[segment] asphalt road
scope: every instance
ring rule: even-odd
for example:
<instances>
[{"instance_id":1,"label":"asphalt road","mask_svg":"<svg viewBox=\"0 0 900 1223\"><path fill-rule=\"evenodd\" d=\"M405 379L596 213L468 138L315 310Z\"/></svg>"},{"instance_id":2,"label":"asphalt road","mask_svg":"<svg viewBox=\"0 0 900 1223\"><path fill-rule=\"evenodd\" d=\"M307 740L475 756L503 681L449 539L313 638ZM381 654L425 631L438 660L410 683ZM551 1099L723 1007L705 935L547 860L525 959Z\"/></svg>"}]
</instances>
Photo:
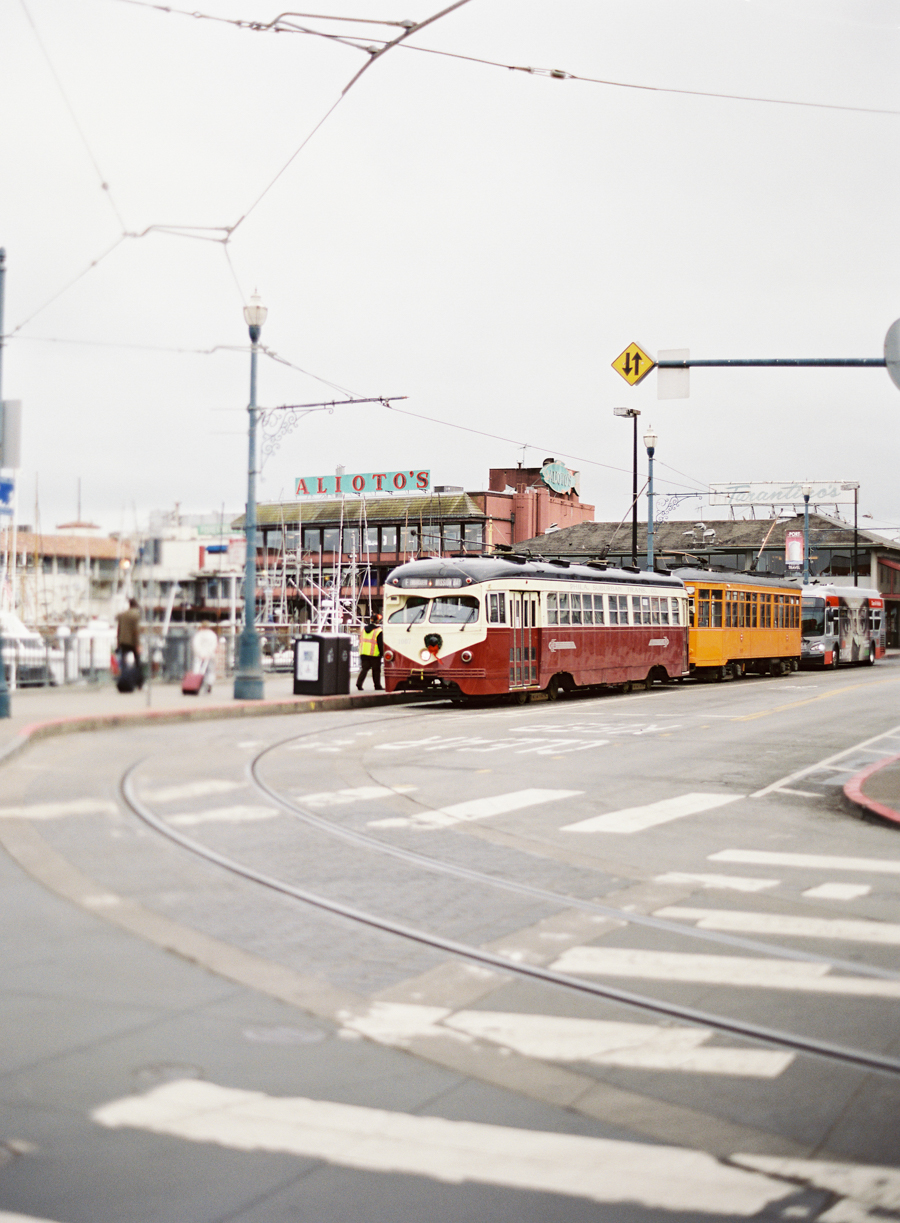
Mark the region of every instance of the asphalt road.
<instances>
[{"instance_id":1,"label":"asphalt road","mask_svg":"<svg viewBox=\"0 0 900 1223\"><path fill-rule=\"evenodd\" d=\"M900 842L896 829L861 819L840 786L873 759L900 751L899 661L875 667L530 704L458 709L447 704L111 731L40 742L4 765L0 863L7 933L3 953L0 1210L63 1223L136 1223L527 1220L821 1219L831 1223L900 1216L900 1051L898 1047Z\"/></svg>"}]
</instances>

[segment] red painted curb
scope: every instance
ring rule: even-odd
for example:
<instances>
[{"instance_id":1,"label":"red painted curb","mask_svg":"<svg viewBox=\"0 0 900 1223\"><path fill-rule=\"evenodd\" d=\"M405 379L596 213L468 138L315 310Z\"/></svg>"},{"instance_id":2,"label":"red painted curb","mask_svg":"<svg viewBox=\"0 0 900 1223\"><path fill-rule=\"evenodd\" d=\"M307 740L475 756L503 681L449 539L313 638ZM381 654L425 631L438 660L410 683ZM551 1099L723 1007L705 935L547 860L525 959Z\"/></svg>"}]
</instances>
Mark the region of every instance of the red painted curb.
<instances>
[{"instance_id":1,"label":"red painted curb","mask_svg":"<svg viewBox=\"0 0 900 1223\"><path fill-rule=\"evenodd\" d=\"M877 761L852 778L844 785L843 790L846 797L855 804L895 823L900 823L900 812L866 796L862 789L864 783L874 774L890 764L900 760L900 753Z\"/></svg>"}]
</instances>

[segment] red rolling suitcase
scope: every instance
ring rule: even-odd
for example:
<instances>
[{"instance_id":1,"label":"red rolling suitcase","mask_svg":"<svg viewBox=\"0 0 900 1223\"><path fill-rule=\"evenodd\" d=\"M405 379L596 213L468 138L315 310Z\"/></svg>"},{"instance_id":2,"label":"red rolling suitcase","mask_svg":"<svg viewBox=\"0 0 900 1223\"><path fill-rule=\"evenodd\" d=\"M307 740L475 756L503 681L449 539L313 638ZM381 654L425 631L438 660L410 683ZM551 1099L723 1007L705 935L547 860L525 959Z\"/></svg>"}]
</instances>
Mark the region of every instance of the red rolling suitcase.
<instances>
[{"instance_id":1,"label":"red rolling suitcase","mask_svg":"<svg viewBox=\"0 0 900 1223\"><path fill-rule=\"evenodd\" d=\"M204 677L202 672L188 672L184 677L182 684L182 693L189 695L196 695L200 693L202 686Z\"/></svg>"}]
</instances>

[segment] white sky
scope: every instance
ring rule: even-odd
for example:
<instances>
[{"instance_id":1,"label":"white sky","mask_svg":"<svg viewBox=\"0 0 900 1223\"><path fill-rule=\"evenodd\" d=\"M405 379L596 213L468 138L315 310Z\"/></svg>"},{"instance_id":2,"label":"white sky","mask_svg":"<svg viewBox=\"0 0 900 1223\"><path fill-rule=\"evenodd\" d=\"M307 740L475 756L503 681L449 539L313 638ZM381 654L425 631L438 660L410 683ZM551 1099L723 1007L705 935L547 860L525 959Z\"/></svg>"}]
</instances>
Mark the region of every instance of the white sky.
<instances>
[{"instance_id":1,"label":"white sky","mask_svg":"<svg viewBox=\"0 0 900 1223\"><path fill-rule=\"evenodd\" d=\"M489 467L556 456L582 471L582 495L603 519L624 517L630 503L631 422L613 417L614 405L637 406L658 433L658 492L679 492L729 480L860 480L860 513L900 524L896 453L900 395L883 370L692 370L690 400L656 401L656 374L631 390L609 364L632 339L649 349L689 346L692 357L881 356L885 330L900 313L897 240L899 116L716 99L561 80L397 48L374 63L231 237L229 266L222 244L157 233L123 240L99 265L45 306L123 233L35 35L36 29L128 233L153 225L230 226L246 213L368 56L316 37L250 31L113 0L9 0L1 9L0 243L7 251L3 396L25 402L20 519L33 522L36 481L43 530L74 517L80 476L83 516L125 531L177 500L185 513L240 510L246 497L246 411L250 367L241 300L257 288L270 310L262 342L294 364L358 395L407 395L410 411L518 440L519 446L366 405L306 417L264 466L259 500L290 497L296 475L430 467L434 483L485 487ZM646 85L900 111L900 0L473 0L408 41L458 54ZM261 356L258 401L265 406L343 397L324 383ZM316 12L424 20L440 0L316 0ZM195 0L204 14L268 22L284 10L272 0ZM377 38L389 29L306 23ZM163 350L237 346L208 356ZM675 516L696 519L702 502L689 500Z\"/></svg>"}]
</instances>

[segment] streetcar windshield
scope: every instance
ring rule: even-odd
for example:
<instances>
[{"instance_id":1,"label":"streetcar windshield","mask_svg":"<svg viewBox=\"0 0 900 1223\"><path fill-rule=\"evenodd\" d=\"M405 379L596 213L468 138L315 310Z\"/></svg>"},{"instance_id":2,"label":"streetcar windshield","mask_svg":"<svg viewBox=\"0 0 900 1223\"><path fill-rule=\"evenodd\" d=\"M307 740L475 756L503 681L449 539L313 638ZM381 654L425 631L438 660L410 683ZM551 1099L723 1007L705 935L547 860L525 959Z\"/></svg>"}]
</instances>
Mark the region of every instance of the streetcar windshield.
<instances>
[{"instance_id":1,"label":"streetcar windshield","mask_svg":"<svg viewBox=\"0 0 900 1223\"><path fill-rule=\"evenodd\" d=\"M476 597L461 595L459 596L444 596L434 599L429 619L431 623L454 623L461 624L472 623L478 619L479 611L479 602Z\"/></svg>"},{"instance_id":2,"label":"streetcar windshield","mask_svg":"<svg viewBox=\"0 0 900 1223\"><path fill-rule=\"evenodd\" d=\"M821 599L808 600L804 599L802 605L802 613L801 632L803 636L819 636L825 634L825 602Z\"/></svg>"},{"instance_id":3,"label":"streetcar windshield","mask_svg":"<svg viewBox=\"0 0 900 1223\"><path fill-rule=\"evenodd\" d=\"M401 608L389 614L387 622L398 624L411 624L420 622L424 620L429 600L418 596L411 596Z\"/></svg>"}]
</instances>

